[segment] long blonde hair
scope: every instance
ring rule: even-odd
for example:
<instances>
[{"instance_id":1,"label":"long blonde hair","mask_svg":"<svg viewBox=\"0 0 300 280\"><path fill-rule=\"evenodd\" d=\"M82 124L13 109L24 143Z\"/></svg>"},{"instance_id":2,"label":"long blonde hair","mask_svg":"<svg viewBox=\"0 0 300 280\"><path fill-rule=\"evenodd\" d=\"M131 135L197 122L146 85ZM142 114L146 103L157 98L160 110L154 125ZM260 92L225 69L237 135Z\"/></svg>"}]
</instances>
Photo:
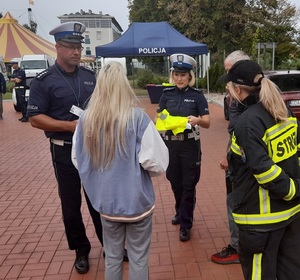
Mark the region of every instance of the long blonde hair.
<instances>
[{"instance_id":1,"label":"long blonde hair","mask_svg":"<svg viewBox=\"0 0 300 280\"><path fill-rule=\"evenodd\" d=\"M126 75L126 71L120 62L111 62L102 68L98 76L96 85L86 110L83 121L84 147L90 156L94 167L103 169L111 164L115 155L115 146L120 154L126 154L126 128L129 121L133 119L133 108L137 106L138 99L130 85Z\"/></svg>"},{"instance_id":2,"label":"long blonde hair","mask_svg":"<svg viewBox=\"0 0 300 280\"><path fill-rule=\"evenodd\" d=\"M261 85L256 87L254 86L249 86L237 84L230 82L228 84L228 88L232 97L240 102L239 98L237 94L234 89L234 86L237 86L245 90L248 94L259 91L259 99L267 111L272 115L276 122L286 122L288 117L288 110L281 95L281 92L277 85L269 79L260 74L256 76L254 81L257 82L260 78L261 82Z\"/></svg>"}]
</instances>

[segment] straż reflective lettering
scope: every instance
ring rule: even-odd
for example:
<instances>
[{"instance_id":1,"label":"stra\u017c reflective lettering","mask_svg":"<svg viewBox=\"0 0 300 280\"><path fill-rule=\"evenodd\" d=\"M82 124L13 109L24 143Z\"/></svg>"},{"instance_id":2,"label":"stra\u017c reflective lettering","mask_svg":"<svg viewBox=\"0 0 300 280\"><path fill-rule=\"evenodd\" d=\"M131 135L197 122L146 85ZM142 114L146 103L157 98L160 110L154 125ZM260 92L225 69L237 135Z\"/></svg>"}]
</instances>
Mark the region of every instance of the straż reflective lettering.
<instances>
[{"instance_id":1,"label":"stra\u017c reflective lettering","mask_svg":"<svg viewBox=\"0 0 300 280\"><path fill-rule=\"evenodd\" d=\"M282 157L285 153L289 153L295 150L297 145L296 141L296 137L295 133L291 133L293 134L287 137L277 144L277 155L278 157Z\"/></svg>"}]
</instances>

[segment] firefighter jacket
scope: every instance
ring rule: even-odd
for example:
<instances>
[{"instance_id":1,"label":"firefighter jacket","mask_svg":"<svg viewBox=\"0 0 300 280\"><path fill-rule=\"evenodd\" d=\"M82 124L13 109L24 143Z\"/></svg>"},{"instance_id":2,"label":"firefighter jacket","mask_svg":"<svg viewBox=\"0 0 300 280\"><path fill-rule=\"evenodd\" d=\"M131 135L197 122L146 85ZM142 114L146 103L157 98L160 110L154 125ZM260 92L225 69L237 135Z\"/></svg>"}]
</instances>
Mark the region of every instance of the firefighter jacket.
<instances>
[{"instance_id":1,"label":"firefighter jacket","mask_svg":"<svg viewBox=\"0 0 300 280\"><path fill-rule=\"evenodd\" d=\"M233 190L232 195L234 203L233 210L233 216L236 223L240 229L248 230L267 231L283 227L299 215L300 211L300 172L298 154L300 139L298 120L290 113L287 122L277 123L274 119L258 100L258 94L248 95L243 105L245 110L240 116L234 127L234 132L232 136L231 153L228 153L229 167L233 182Z\"/></svg>"}]
</instances>

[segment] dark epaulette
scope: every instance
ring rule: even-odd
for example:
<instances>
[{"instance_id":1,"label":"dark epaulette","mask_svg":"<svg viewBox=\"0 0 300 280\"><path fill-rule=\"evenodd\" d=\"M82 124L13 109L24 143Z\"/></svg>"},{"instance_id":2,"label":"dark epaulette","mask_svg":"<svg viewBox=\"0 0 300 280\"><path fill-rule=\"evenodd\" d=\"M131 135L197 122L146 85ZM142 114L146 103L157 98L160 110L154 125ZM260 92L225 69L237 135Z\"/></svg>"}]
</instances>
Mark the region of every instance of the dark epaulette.
<instances>
[{"instance_id":1,"label":"dark epaulette","mask_svg":"<svg viewBox=\"0 0 300 280\"><path fill-rule=\"evenodd\" d=\"M83 70L87 71L95 75L95 71L92 70L83 66L78 67Z\"/></svg>"},{"instance_id":2,"label":"dark epaulette","mask_svg":"<svg viewBox=\"0 0 300 280\"><path fill-rule=\"evenodd\" d=\"M47 76L53 73L50 71L48 70L50 69L47 69L37 74L36 77L37 80L42 80Z\"/></svg>"},{"instance_id":3,"label":"dark epaulette","mask_svg":"<svg viewBox=\"0 0 300 280\"><path fill-rule=\"evenodd\" d=\"M203 93L201 89L192 87L190 87L190 89L199 93Z\"/></svg>"},{"instance_id":4,"label":"dark epaulette","mask_svg":"<svg viewBox=\"0 0 300 280\"><path fill-rule=\"evenodd\" d=\"M170 91L175 89L175 87L166 87L168 88L164 88L163 91L163 92Z\"/></svg>"}]
</instances>

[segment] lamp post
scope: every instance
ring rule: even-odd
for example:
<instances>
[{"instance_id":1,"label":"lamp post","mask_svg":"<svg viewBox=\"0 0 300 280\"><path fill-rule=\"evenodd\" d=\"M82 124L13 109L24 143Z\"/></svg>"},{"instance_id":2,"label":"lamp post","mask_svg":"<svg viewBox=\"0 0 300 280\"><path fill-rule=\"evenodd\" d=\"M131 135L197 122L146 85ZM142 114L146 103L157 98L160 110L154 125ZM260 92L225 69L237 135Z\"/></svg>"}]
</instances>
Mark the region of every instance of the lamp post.
<instances>
[{"instance_id":1,"label":"lamp post","mask_svg":"<svg viewBox=\"0 0 300 280\"><path fill-rule=\"evenodd\" d=\"M276 43L274 42L268 42L264 43L258 43L256 47L258 50L258 65L260 62L260 51L262 47L264 51L264 69L266 65L266 56L265 58L266 53L266 49L272 49L272 70L274 70L275 66L275 53Z\"/></svg>"}]
</instances>

